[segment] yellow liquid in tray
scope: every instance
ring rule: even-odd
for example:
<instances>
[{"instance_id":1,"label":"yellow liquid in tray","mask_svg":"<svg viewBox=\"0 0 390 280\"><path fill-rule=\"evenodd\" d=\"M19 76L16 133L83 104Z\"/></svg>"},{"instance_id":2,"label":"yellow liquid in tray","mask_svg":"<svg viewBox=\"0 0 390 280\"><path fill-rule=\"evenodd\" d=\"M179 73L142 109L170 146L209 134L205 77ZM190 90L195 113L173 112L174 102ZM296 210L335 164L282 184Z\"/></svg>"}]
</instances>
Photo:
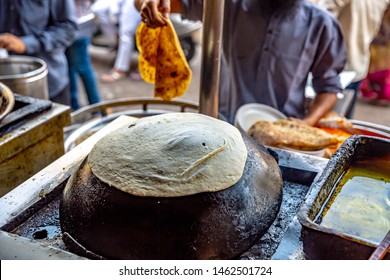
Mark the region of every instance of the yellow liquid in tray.
<instances>
[{"instance_id":1,"label":"yellow liquid in tray","mask_svg":"<svg viewBox=\"0 0 390 280\"><path fill-rule=\"evenodd\" d=\"M380 243L390 229L390 162L386 160L372 161L364 161L354 162L350 169L344 174L336 187L335 191L326 206L322 214L321 226L334 229L377 243Z\"/></svg>"}]
</instances>

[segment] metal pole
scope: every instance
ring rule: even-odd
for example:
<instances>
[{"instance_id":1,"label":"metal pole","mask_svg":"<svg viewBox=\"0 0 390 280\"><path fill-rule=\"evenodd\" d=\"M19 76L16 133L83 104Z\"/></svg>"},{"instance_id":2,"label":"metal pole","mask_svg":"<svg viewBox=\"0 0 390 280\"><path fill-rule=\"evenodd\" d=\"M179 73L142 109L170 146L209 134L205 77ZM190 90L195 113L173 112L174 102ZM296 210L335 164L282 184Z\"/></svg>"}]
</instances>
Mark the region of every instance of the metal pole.
<instances>
[{"instance_id":1,"label":"metal pole","mask_svg":"<svg viewBox=\"0 0 390 280\"><path fill-rule=\"evenodd\" d=\"M199 109L200 113L217 118L218 116L218 99L219 89L220 73L221 55L222 43L223 21L225 0L204 0L203 11L202 49L200 85L200 107Z\"/></svg>"}]
</instances>

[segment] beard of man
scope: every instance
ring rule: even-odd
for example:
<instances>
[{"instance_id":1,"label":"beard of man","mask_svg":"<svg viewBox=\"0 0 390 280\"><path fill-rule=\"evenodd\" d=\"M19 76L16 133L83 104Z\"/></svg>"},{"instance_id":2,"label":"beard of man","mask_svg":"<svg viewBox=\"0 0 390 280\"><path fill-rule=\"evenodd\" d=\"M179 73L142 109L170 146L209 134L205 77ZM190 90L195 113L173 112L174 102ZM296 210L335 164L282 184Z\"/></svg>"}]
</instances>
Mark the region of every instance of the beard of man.
<instances>
[{"instance_id":1,"label":"beard of man","mask_svg":"<svg viewBox=\"0 0 390 280\"><path fill-rule=\"evenodd\" d=\"M298 4L301 0L256 0L260 2L259 3L262 14L267 17L270 16L287 16L292 15L295 11Z\"/></svg>"}]
</instances>

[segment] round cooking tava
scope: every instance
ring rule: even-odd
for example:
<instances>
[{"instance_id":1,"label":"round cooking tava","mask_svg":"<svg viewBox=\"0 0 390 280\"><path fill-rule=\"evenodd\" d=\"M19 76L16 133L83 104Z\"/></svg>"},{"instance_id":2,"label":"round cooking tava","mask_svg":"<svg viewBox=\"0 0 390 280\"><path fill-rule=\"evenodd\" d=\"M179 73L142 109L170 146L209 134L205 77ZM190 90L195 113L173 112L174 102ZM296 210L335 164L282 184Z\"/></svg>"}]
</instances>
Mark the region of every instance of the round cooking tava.
<instances>
[{"instance_id":1,"label":"round cooking tava","mask_svg":"<svg viewBox=\"0 0 390 280\"><path fill-rule=\"evenodd\" d=\"M136 33L136 42L140 53L138 63L141 76L146 82L155 84L154 91L154 96L166 100L171 100L184 94L190 84L192 76L192 72L189 66L183 51L178 37L170 20L166 19L166 25L161 27L151 28L141 21Z\"/></svg>"},{"instance_id":2,"label":"round cooking tava","mask_svg":"<svg viewBox=\"0 0 390 280\"><path fill-rule=\"evenodd\" d=\"M89 155L88 161L94 175L107 184L118 189L136 196L171 197L183 196L203 192L212 192L225 189L233 185L241 178L247 157L247 150L240 132L235 127L228 123L205 115L194 113L168 113L155 116L138 119L131 125L121 128L97 142Z\"/></svg>"}]
</instances>

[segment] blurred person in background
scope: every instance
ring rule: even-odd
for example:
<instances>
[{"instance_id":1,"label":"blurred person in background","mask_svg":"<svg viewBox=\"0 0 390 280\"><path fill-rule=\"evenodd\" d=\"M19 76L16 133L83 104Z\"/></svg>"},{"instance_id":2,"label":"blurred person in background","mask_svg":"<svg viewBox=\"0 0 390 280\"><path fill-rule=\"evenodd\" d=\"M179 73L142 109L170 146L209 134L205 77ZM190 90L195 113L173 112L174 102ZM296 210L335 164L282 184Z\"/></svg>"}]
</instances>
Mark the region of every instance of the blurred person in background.
<instances>
[{"instance_id":1,"label":"blurred person in background","mask_svg":"<svg viewBox=\"0 0 390 280\"><path fill-rule=\"evenodd\" d=\"M321 7L331 12L337 18L341 25L346 42L347 54L347 62L345 68L346 71L354 71L356 75L352 83L346 87L354 91L353 98L345 116L350 119L352 118L360 90L360 85L362 81L367 75L370 62L370 45L380 28L383 16L389 4L390 0L316 0L317 4Z\"/></svg>"},{"instance_id":2,"label":"blurred person in background","mask_svg":"<svg viewBox=\"0 0 390 280\"><path fill-rule=\"evenodd\" d=\"M388 6L382 21L381 27L379 32L371 44L370 49L371 58L369 70L366 78L362 82L361 88L362 96L372 101L378 102L379 104L390 105L390 6Z\"/></svg>"},{"instance_id":3,"label":"blurred person in background","mask_svg":"<svg viewBox=\"0 0 390 280\"><path fill-rule=\"evenodd\" d=\"M74 0L76 11L76 15L78 19L78 31L76 35L76 39L71 46L68 47L65 53L68 61L69 71L71 106L73 110L79 110L78 87L78 75L81 78L89 104L94 104L100 102L101 99L97 83L88 48L89 47L92 35L96 30L96 26L94 22L94 16L90 9L92 2L91 0Z\"/></svg>"},{"instance_id":4,"label":"blurred person in background","mask_svg":"<svg viewBox=\"0 0 390 280\"><path fill-rule=\"evenodd\" d=\"M11 54L20 55L25 55L40 58L46 62L48 69L48 80L49 98L54 102L70 105L68 69L67 61L65 55L65 50L73 41L75 37L77 28L77 22L74 5L73 1L63 0L36 1L30 0L0 0L0 48L6 48Z\"/></svg>"},{"instance_id":5,"label":"blurred person in background","mask_svg":"<svg viewBox=\"0 0 390 280\"><path fill-rule=\"evenodd\" d=\"M97 19L98 24L101 32L107 37L108 41L108 46L114 50L117 46L117 38L119 22L119 16L122 5L125 0L94 0L91 8Z\"/></svg>"},{"instance_id":6,"label":"blurred person in background","mask_svg":"<svg viewBox=\"0 0 390 280\"><path fill-rule=\"evenodd\" d=\"M222 48L219 103L219 110L232 124L237 110L241 105L248 103L259 103L271 106L282 112L289 117L310 125L315 125L317 121L331 110L337 101L337 93L342 90L339 75L344 67L346 58L344 41L339 24L336 19L327 12L315 5L305 0L231 0L225 2ZM158 11L167 19L170 12L177 12L192 20L202 20L203 1L199 0L135 0L136 7L140 12L144 22L153 27L165 24ZM316 95L307 112L305 92L308 76L311 71L313 78L312 82Z\"/></svg>"},{"instance_id":7,"label":"blurred person in background","mask_svg":"<svg viewBox=\"0 0 390 280\"><path fill-rule=\"evenodd\" d=\"M134 0L99 0L93 4L92 9L98 19L103 33L111 42L116 42L118 33L118 48L114 66L109 72L101 76L101 81L107 83L116 81L127 77L131 67L131 57L135 49L135 36L137 28L141 20L140 13L134 8ZM140 76L137 69L129 74L131 80L141 80Z\"/></svg>"}]
</instances>

